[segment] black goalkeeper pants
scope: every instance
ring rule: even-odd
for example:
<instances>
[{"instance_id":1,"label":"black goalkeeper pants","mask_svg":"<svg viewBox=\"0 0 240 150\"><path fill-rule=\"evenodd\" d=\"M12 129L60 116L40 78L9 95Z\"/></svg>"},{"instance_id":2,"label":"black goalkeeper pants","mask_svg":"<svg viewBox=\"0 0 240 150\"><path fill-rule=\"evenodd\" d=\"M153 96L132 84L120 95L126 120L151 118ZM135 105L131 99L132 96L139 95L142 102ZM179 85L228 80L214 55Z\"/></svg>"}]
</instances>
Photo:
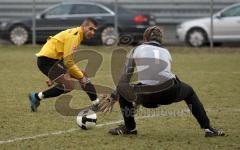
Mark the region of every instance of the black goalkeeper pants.
<instances>
[{"instance_id":1,"label":"black goalkeeper pants","mask_svg":"<svg viewBox=\"0 0 240 150\"><path fill-rule=\"evenodd\" d=\"M177 79L176 78L174 85L170 88L164 91L154 93L146 94L138 94L137 102L141 104L143 107L150 108L156 108L161 105L167 105L175 102L179 102L183 100L184 100L190 109L193 115L197 120L201 127L202 128L206 128L210 127L210 122L203 106L195 92L191 86ZM121 110L124 120L126 127L131 130L135 128L136 124L134 118L134 113L133 103L128 101L122 96L120 95L119 103L120 103Z\"/></svg>"}]
</instances>

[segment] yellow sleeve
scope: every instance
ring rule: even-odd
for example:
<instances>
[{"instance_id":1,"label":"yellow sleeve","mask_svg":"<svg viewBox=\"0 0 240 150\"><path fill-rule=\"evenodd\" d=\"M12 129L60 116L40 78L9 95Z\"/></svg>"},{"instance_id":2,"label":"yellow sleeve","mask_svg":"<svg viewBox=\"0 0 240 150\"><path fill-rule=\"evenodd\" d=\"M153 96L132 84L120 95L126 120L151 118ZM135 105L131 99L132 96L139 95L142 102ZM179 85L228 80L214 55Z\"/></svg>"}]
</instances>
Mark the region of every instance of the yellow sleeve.
<instances>
[{"instance_id":1,"label":"yellow sleeve","mask_svg":"<svg viewBox=\"0 0 240 150\"><path fill-rule=\"evenodd\" d=\"M73 35L69 35L71 36L65 39L67 39L64 43L64 53L63 57L64 61L64 65L67 67L69 72L74 78L79 79L83 78L83 76L84 76L82 72L76 64L74 63L73 58L74 48L75 50L78 46L79 45L78 36Z\"/></svg>"}]
</instances>

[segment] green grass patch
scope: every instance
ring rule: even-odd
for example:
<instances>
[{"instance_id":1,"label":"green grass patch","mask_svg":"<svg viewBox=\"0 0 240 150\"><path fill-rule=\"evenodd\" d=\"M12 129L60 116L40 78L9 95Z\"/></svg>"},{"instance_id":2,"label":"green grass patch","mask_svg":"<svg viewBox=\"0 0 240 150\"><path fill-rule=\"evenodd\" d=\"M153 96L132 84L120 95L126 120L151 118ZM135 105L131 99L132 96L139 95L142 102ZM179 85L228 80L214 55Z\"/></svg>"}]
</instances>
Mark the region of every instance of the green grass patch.
<instances>
[{"instance_id":1,"label":"green grass patch","mask_svg":"<svg viewBox=\"0 0 240 150\"><path fill-rule=\"evenodd\" d=\"M173 47L169 47L173 58L173 72L179 76L179 78L193 86L205 107L214 127L223 129L229 135L225 137L209 138L205 138L202 131L194 118L189 114L178 116L162 114L158 117L142 119L137 119L137 126L139 134L136 136L112 136L107 134L108 129L117 125L104 126L87 131L80 130L64 134L41 137L34 139L18 141L10 143L0 144L0 149L101 149L203 149L240 149L239 139L240 131L240 64L240 51L236 48L217 48L213 49L203 48L199 49L195 48ZM33 47L29 45L20 47L10 46L0 46L0 125L0 141L5 141L20 137L34 136L36 135L77 128L74 116L63 116L56 112L55 105L56 98L44 100L41 104L37 113L31 113L29 109L29 103L26 95L31 91L40 91L46 88L45 81L47 78L37 69L35 53L40 50L40 46ZM81 46L80 49L90 49L100 53L103 57L103 62L95 77L92 78L93 83L107 86L114 87L113 80L111 74L111 61L112 51L120 47ZM78 91L74 91L70 93L73 97L70 106L75 109L84 107L90 105L90 101L85 93ZM98 124L105 123L122 119L119 110L118 105L116 105L112 114L105 114L98 113ZM184 102L181 102L160 108L165 111L182 110L187 108ZM133 47L121 47L128 51ZM120 58L114 61L122 62ZM147 111L145 108L141 111Z\"/></svg>"}]
</instances>

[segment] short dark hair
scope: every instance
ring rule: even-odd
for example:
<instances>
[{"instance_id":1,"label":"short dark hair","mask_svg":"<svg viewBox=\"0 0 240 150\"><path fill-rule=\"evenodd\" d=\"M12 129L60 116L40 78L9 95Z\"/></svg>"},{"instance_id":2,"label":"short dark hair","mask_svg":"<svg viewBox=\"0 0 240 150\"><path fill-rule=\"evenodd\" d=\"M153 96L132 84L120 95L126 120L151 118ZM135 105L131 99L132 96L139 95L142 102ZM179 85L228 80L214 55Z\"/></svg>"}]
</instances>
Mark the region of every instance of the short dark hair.
<instances>
[{"instance_id":1,"label":"short dark hair","mask_svg":"<svg viewBox=\"0 0 240 150\"><path fill-rule=\"evenodd\" d=\"M98 25L97 21L95 19L91 18L86 18L85 20L84 18L83 24L86 23L90 22L94 24L96 27Z\"/></svg>"},{"instance_id":2,"label":"short dark hair","mask_svg":"<svg viewBox=\"0 0 240 150\"><path fill-rule=\"evenodd\" d=\"M163 32L161 28L158 26L151 26L147 28L144 33L143 37L145 41L156 41L160 43L162 43L163 36Z\"/></svg>"}]
</instances>

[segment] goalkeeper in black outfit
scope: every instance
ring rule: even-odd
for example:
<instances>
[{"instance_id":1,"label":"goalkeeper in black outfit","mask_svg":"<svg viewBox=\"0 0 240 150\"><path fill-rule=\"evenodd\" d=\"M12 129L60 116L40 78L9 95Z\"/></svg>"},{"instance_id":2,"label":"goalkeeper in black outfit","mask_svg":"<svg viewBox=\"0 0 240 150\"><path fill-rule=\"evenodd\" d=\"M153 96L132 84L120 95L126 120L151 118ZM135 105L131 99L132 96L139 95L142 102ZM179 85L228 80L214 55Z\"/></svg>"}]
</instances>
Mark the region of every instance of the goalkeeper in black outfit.
<instances>
[{"instance_id":1,"label":"goalkeeper in black outfit","mask_svg":"<svg viewBox=\"0 0 240 150\"><path fill-rule=\"evenodd\" d=\"M131 51L129 55L123 72L118 84L115 92L108 97L101 101L99 106L100 110L104 112L108 111L112 109L114 103L118 100L120 105L122 114L124 119L124 124L116 128L110 129L109 132L110 134L114 135L137 134L136 125L134 117L134 104L138 105L139 104L147 108L156 108L161 105L166 105L184 100L190 109L193 115L197 120L203 130L204 128L205 136L207 137L220 136L224 136L223 132L218 130L211 127L209 119L202 104L199 99L195 92L191 86L179 80L176 75L171 72L171 65L172 59L170 54L168 50L161 45L162 41L162 32L160 27L156 26L151 27L147 28L144 34L144 43L138 46ZM138 79L138 84L131 84L130 81L134 71L134 68L136 68Z\"/></svg>"}]
</instances>

